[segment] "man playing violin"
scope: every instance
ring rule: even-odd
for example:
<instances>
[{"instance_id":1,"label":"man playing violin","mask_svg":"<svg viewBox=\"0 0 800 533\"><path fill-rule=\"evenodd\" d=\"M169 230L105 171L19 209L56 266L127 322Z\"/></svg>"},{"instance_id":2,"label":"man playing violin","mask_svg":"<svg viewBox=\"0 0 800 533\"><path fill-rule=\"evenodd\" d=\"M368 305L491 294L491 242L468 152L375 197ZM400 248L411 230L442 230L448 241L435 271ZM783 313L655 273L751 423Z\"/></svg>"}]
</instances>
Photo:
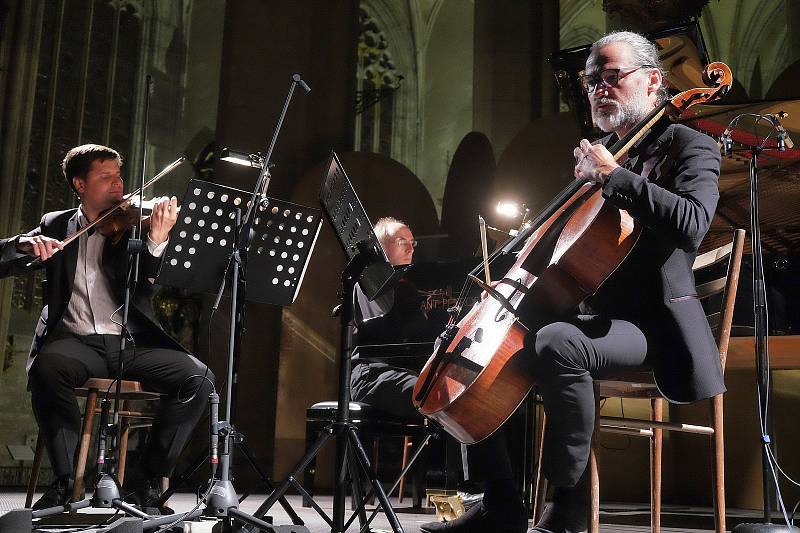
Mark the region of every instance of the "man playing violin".
<instances>
[{"instance_id":1,"label":"man playing violin","mask_svg":"<svg viewBox=\"0 0 800 533\"><path fill-rule=\"evenodd\" d=\"M164 394L138 471L132 472L134 496L142 506L159 496L161 477L170 475L191 432L202 414L213 385L213 375L204 364L188 353L159 327L152 307L153 285L171 230L177 219L176 197L161 199L154 207L140 260L140 280L132 295L127 332L122 332L121 317L127 271L127 233L116 243L100 231L89 230L65 247L63 241L122 200L124 185L120 170L123 161L115 150L101 145L87 144L70 149L62 163L63 174L80 200L79 208L44 214L38 227L27 233L0 241L0 275L6 276L40 267L46 268L45 301L27 365L33 410L53 468L54 482L35 505L35 509L65 504L71 491L74 456L78 442L81 417L73 390L91 377L114 378L118 367L121 335L127 334L130 341L124 355L124 379L141 381L146 389ZM32 258L39 258L41 262L32 263Z\"/></svg>"},{"instance_id":2,"label":"man playing violin","mask_svg":"<svg viewBox=\"0 0 800 533\"><path fill-rule=\"evenodd\" d=\"M718 350L696 294L691 265L717 207L720 160L718 148L711 138L679 124L668 125L631 147L627 159L618 164L607 148L632 129L667 98L656 46L640 35L629 32L615 32L593 43L583 79L595 123L609 135L594 144L583 138L575 151L575 179L593 181L601 186L604 199L639 220L645 228L630 255L576 315L546 323L522 316L522 322L532 326L524 343L549 421L544 443L543 469L554 489L553 502L530 533L582 532L587 529L588 501L586 473L596 414L593 378L621 370L651 368L661 392L670 401L684 403L711 397L725 391ZM421 531L429 533L444 531L454 533L486 531L522 533L526 527L494 506L488 488L482 506L449 523L423 524Z\"/></svg>"}]
</instances>

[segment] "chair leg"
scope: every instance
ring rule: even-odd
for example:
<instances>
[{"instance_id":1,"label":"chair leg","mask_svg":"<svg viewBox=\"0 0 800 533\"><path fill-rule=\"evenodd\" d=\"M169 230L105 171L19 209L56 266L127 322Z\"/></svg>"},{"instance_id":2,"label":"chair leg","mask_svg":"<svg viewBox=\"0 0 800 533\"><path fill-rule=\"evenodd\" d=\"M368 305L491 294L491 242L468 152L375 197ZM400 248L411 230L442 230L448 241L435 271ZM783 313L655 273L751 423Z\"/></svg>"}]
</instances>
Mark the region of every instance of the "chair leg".
<instances>
[{"instance_id":1,"label":"chair leg","mask_svg":"<svg viewBox=\"0 0 800 533\"><path fill-rule=\"evenodd\" d=\"M712 426L714 430L712 445L713 461L712 460L713 469L715 529L716 533L724 533L726 529L725 475L724 474L724 444L723 395L720 394L712 398L710 404L711 410Z\"/></svg>"},{"instance_id":2,"label":"chair leg","mask_svg":"<svg viewBox=\"0 0 800 533\"><path fill-rule=\"evenodd\" d=\"M117 454L117 477L121 486L124 482L127 458L128 446L128 441L130 430L130 425L128 417L122 417L121 422L121 434L119 446Z\"/></svg>"},{"instance_id":3,"label":"chair leg","mask_svg":"<svg viewBox=\"0 0 800 533\"><path fill-rule=\"evenodd\" d=\"M304 470L303 485L307 492L313 497L314 492L314 481L316 466L316 457L314 457ZM307 454L313 445L318 435L311 422L307 421L306 424L306 430L305 453ZM304 495L302 503L302 507L307 508L311 507L311 501Z\"/></svg>"},{"instance_id":4,"label":"chair leg","mask_svg":"<svg viewBox=\"0 0 800 533\"><path fill-rule=\"evenodd\" d=\"M662 486L662 461L663 439L663 429L653 428L653 435L650 440L651 491L651 529L653 533L660 533L661 494ZM663 421L663 400L660 398L655 398L651 400L651 414L652 420L660 422Z\"/></svg>"},{"instance_id":5,"label":"chair leg","mask_svg":"<svg viewBox=\"0 0 800 533\"><path fill-rule=\"evenodd\" d=\"M401 471L404 470L408 462L409 448L412 444L409 436L403 436L403 448L401 466ZM398 503L402 503L403 499L405 483L405 475L400 477L399 484Z\"/></svg>"},{"instance_id":6,"label":"chair leg","mask_svg":"<svg viewBox=\"0 0 800 533\"><path fill-rule=\"evenodd\" d=\"M597 457L597 445L593 442L591 448L588 466L589 470L589 488L590 496L589 500L590 504L588 511L589 515L589 533L600 533L599 514L599 473Z\"/></svg>"},{"instance_id":7,"label":"chair leg","mask_svg":"<svg viewBox=\"0 0 800 533\"><path fill-rule=\"evenodd\" d=\"M80 443L78 458L75 469L75 476L72 497L72 501L79 501L82 497L84 486L84 479L89 450L91 444L93 424L95 413L95 408L98 392L95 388L88 391L84 412L82 433Z\"/></svg>"},{"instance_id":8,"label":"chair leg","mask_svg":"<svg viewBox=\"0 0 800 533\"><path fill-rule=\"evenodd\" d=\"M378 479L379 452L380 450L380 439L377 435L373 439L373 446L372 453L373 451L372 464L372 473L374 478ZM370 498L369 503L370 505L374 505L376 498L374 491L373 494Z\"/></svg>"},{"instance_id":9,"label":"chair leg","mask_svg":"<svg viewBox=\"0 0 800 533\"><path fill-rule=\"evenodd\" d=\"M544 511L546 495L548 486L548 481L542 474L543 445L544 435L546 428L546 416L543 407L538 410L538 414L536 424L536 441L535 445L536 453L536 464L534 482L533 521L535 525L541 518Z\"/></svg>"},{"instance_id":10,"label":"chair leg","mask_svg":"<svg viewBox=\"0 0 800 533\"><path fill-rule=\"evenodd\" d=\"M31 472L28 485L25 506L27 508L31 508L34 493L37 485L41 467L42 460L45 452L44 440L40 432L37 437L36 449L33 463L31 468Z\"/></svg>"},{"instance_id":11,"label":"chair leg","mask_svg":"<svg viewBox=\"0 0 800 533\"><path fill-rule=\"evenodd\" d=\"M597 455L597 438L599 434L600 426L600 401L599 390L596 382L594 385L596 412L595 419L595 425L587 468L589 468L589 488L590 493L589 520L589 533L600 533L599 514L600 507L599 502L600 491L599 482L599 473Z\"/></svg>"}]
</instances>

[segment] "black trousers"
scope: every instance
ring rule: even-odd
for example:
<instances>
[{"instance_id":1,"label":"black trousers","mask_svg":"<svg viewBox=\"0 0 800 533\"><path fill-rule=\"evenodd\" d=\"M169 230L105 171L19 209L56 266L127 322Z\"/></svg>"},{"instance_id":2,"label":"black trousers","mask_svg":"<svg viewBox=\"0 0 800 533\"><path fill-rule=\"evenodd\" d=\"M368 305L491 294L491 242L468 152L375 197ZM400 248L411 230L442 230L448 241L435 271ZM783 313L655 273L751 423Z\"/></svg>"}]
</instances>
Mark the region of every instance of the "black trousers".
<instances>
[{"instance_id":1,"label":"black trousers","mask_svg":"<svg viewBox=\"0 0 800 533\"><path fill-rule=\"evenodd\" d=\"M647 364L648 343L642 331L631 322L592 315L581 315L569 321L551 323L534 332L529 333L525 340L527 357L531 360L538 389L542 397L547 418L547 427L544 438L543 471L553 485L559 487L573 487L579 480L587 467L596 415L596 404L592 378L602 378L604 374L625 370L645 368Z\"/></svg>"},{"instance_id":2,"label":"black trousers","mask_svg":"<svg viewBox=\"0 0 800 533\"><path fill-rule=\"evenodd\" d=\"M353 401L366 403L388 414L407 419L421 419L422 415L415 409L412 403L412 394L419 374L404 368L377 362L363 362L356 360L351 372L351 397Z\"/></svg>"},{"instance_id":3,"label":"black trousers","mask_svg":"<svg viewBox=\"0 0 800 533\"><path fill-rule=\"evenodd\" d=\"M364 362L358 361L352 369L351 378L351 396L354 401L363 402L394 416L411 419L421 419L422 415L417 411L412 402L413 391L419 374L407 369L377 362ZM512 468L503 431L498 431L490 437L468 449L468 459L471 475L485 482L491 482L497 480L509 480L513 478ZM455 444L454 439L449 439L449 444Z\"/></svg>"},{"instance_id":4,"label":"black trousers","mask_svg":"<svg viewBox=\"0 0 800 533\"><path fill-rule=\"evenodd\" d=\"M116 335L97 335L81 336L62 334L47 342L36 357L29 376L33 410L45 442L55 476L71 475L80 431L81 417L74 391L90 377L105 378L116 377L119 360L120 337ZM174 350L149 346L140 341L134 348L128 344L124 361L124 379L141 381L146 389L167 395L161 399L141 465L139 474L144 477L169 476L194 427L205 410L212 387L214 376L205 364L189 354ZM113 397L113 388L109 397Z\"/></svg>"}]
</instances>

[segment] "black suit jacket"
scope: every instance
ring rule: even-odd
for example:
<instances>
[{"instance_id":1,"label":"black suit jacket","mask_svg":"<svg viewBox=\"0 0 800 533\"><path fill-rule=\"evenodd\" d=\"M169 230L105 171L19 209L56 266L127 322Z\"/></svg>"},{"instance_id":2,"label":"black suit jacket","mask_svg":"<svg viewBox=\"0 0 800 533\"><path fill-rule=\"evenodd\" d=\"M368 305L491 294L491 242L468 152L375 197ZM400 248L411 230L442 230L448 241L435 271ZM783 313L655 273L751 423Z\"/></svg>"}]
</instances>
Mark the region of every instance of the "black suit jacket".
<instances>
[{"instance_id":1,"label":"black suit jacket","mask_svg":"<svg viewBox=\"0 0 800 533\"><path fill-rule=\"evenodd\" d=\"M72 292L76 269L79 243L75 240L45 263L47 281L44 296L45 305L42 310L26 368L29 370L36 355L49 336L55 331L69 302ZM141 254L139 283L131 300L128 329L137 337L144 339L151 345L186 351L163 330L156 319L152 303L155 287L148 279L156 277L160 264L160 258L155 258L146 250ZM118 301L123 302L127 269L127 238L123 238L116 246L108 238L103 250L103 267ZM63 240L78 229L78 209L65 210L44 214L38 227L24 235L30 236L41 235ZM33 260L31 256L18 253L16 249L19 236L0 240L0 278L37 268L42 268L42 263L29 267L25 266Z\"/></svg>"},{"instance_id":2,"label":"black suit jacket","mask_svg":"<svg viewBox=\"0 0 800 533\"><path fill-rule=\"evenodd\" d=\"M711 223L719 197L718 186L720 159L718 147L710 137L682 125L672 124L653 138L643 140L631 149L625 167L614 170L603 187L603 196L616 207L626 210L643 224L643 232L629 256L588 303L603 315L626 319L640 327L648 339L648 355L660 391L672 402L689 402L719 394L725 389L718 349L696 292L692 266L698 248ZM607 145L616 140L616 135L601 140Z\"/></svg>"}]
</instances>

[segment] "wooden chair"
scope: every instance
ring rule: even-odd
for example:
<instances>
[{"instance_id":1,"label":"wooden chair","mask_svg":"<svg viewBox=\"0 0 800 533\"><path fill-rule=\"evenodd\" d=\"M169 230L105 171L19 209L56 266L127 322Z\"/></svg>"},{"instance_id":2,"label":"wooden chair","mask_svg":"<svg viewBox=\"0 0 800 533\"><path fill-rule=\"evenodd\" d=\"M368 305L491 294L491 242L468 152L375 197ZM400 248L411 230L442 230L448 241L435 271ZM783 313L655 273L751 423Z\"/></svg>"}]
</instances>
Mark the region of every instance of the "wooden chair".
<instances>
[{"instance_id":1,"label":"wooden chair","mask_svg":"<svg viewBox=\"0 0 800 533\"><path fill-rule=\"evenodd\" d=\"M89 378L82 387L75 389L76 396L86 398L81 437L79 442L78 457L75 465L72 501L81 499L85 483L85 473L92 437L95 416L102 411L96 400L105 398L106 392L110 387L109 398L113 398L116 385L112 379ZM119 461L117 475L120 484L124 481L129 431L136 427L145 427L152 424L152 416L142 411L128 409L128 402L132 400L157 400L162 397L159 393L144 391L140 382L123 380L121 386L123 404L120 413L120 422L122 426L121 439L118 452ZM42 460L45 453L44 442L40 433L38 437L35 455L28 486L25 507L30 508L36 488Z\"/></svg>"},{"instance_id":2,"label":"wooden chair","mask_svg":"<svg viewBox=\"0 0 800 533\"><path fill-rule=\"evenodd\" d=\"M723 394L708 399L711 417L709 425L695 425L663 422L663 399L656 386L651 371L625 373L594 382L599 415L601 398L646 398L651 400L651 420L599 416L589 460L590 489L589 533L599 533L599 480L597 462L597 431L603 431L650 438L651 529L653 533L660 533L662 454L663 431L675 431L706 435L712 438L713 491L714 501L715 532L722 533L726 532L725 513L723 414ZM697 296L703 301L722 292L722 303L719 311L707 316L715 334L723 370L725 366L744 243L745 230L736 229L731 243L698 256L693 265L694 274L710 271L723 260L728 259L728 268L724 276L697 285ZM535 487L534 520L541 516L546 488L545 480L541 476L541 440L539 440L539 455ZM538 435L542 435L545 428L545 416L541 413Z\"/></svg>"}]
</instances>

